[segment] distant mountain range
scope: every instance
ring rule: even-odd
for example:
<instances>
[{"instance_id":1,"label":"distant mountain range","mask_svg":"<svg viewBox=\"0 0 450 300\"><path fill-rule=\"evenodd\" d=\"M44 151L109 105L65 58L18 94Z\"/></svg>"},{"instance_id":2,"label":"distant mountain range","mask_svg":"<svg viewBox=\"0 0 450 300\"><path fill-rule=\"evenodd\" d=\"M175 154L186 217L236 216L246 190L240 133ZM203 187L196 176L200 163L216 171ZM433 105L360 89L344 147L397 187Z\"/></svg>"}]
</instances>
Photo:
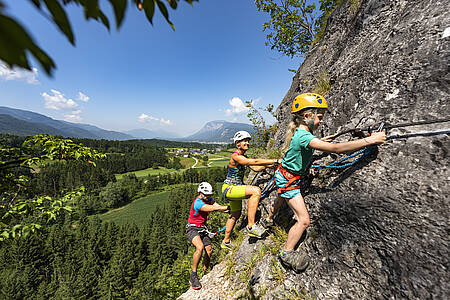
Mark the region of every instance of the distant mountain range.
<instances>
[{"instance_id":1,"label":"distant mountain range","mask_svg":"<svg viewBox=\"0 0 450 300\"><path fill-rule=\"evenodd\" d=\"M237 131L243 130L248 131L252 136L255 131L252 125L243 123L235 123L229 122L222 120L213 121L206 123L204 127L194 134L184 138L178 140L188 141L205 142L209 142L232 143L232 139L234 135Z\"/></svg>"},{"instance_id":2,"label":"distant mountain range","mask_svg":"<svg viewBox=\"0 0 450 300\"><path fill-rule=\"evenodd\" d=\"M139 139L155 139L153 138L162 139L167 139L171 140L173 139L180 138L180 135L178 135L174 133L160 130L161 131L154 131L146 129L133 129L135 130L124 131L124 133L128 134L135 137Z\"/></svg>"},{"instance_id":3,"label":"distant mountain range","mask_svg":"<svg viewBox=\"0 0 450 300\"><path fill-rule=\"evenodd\" d=\"M95 126L84 124L80 124L57 120L48 117L40 114L24 110L16 109L0 106L1 123L0 132L21 135L31 135L43 133L48 133L54 135L60 135L66 137L97 139L120 140L136 139L133 136L120 132L104 130Z\"/></svg>"},{"instance_id":4,"label":"distant mountain range","mask_svg":"<svg viewBox=\"0 0 450 300\"><path fill-rule=\"evenodd\" d=\"M219 143L232 143L232 138L237 130L245 130L253 134L254 132L253 126L243 123L234 123L221 120L208 122L204 127L194 134L187 137L182 138L171 132L159 131L153 131L145 129L138 129L121 132L105 130L92 125L75 123L59 120L55 120L47 116L29 111L0 106L0 133L5 133L17 135L33 135L43 133L68 137L96 139L119 140L142 139L152 139L156 138L161 139L179 141L187 141Z\"/></svg>"}]
</instances>

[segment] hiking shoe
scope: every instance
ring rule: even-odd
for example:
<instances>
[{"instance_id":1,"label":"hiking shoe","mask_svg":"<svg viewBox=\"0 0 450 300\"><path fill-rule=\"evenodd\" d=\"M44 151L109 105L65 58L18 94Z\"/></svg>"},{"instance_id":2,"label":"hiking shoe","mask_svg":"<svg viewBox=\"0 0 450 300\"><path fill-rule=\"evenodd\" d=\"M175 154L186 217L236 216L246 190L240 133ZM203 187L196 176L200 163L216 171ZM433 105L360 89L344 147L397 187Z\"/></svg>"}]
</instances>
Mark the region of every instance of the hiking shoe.
<instances>
[{"instance_id":1,"label":"hiking shoe","mask_svg":"<svg viewBox=\"0 0 450 300\"><path fill-rule=\"evenodd\" d=\"M202 286L199 279L197 274L196 273L192 273L190 277L189 282L191 286L194 290L201 289L202 287Z\"/></svg>"},{"instance_id":2,"label":"hiking shoe","mask_svg":"<svg viewBox=\"0 0 450 300\"><path fill-rule=\"evenodd\" d=\"M266 229L269 229L274 226L274 222L269 220L268 218L263 218L265 219L260 220L260 224Z\"/></svg>"},{"instance_id":3,"label":"hiking shoe","mask_svg":"<svg viewBox=\"0 0 450 300\"><path fill-rule=\"evenodd\" d=\"M308 267L309 263L309 257L304 253L299 253L293 250L289 251L282 251L278 256L278 257L282 264L285 268L289 268L293 270L298 273L304 271Z\"/></svg>"},{"instance_id":4,"label":"hiking shoe","mask_svg":"<svg viewBox=\"0 0 450 300\"><path fill-rule=\"evenodd\" d=\"M220 246L221 246L222 250L223 249L231 250L232 246L232 245L231 241L227 243L223 240Z\"/></svg>"},{"instance_id":5,"label":"hiking shoe","mask_svg":"<svg viewBox=\"0 0 450 300\"><path fill-rule=\"evenodd\" d=\"M252 237L260 238L265 234L266 230L264 227L259 224L254 224L251 229L247 227L246 227L248 235Z\"/></svg>"}]
</instances>

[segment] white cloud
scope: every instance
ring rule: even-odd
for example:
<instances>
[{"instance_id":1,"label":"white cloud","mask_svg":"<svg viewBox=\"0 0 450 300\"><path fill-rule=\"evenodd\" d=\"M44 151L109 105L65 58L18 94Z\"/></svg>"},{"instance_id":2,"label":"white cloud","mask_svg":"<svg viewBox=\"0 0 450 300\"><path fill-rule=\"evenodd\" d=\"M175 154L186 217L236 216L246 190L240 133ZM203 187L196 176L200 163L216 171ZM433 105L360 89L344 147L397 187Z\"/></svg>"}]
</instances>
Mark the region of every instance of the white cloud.
<instances>
[{"instance_id":1,"label":"white cloud","mask_svg":"<svg viewBox=\"0 0 450 300\"><path fill-rule=\"evenodd\" d=\"M72 109L78 106L77 102L76 104L72 99L66 99L62 93L56 90L51 89L53 90L50 91L54 94L50 95L45 92L41 94L45 101L45 107L49 109L59 110L64 109Z\"/></svg>"},{"instance_id":2,"label":"white cloud","mask_svg":"<svg viewBox=\"0 0 450 300\"><path fill-rule=\"evenodd\" d=\"M81 116L74 114L67 114L69 115L64 115L64 120L70 122L78 122L82 121L82 120Z\"/></svg>"},{"instance_id":3,"label":"white cloud","mask_svg":"<svg viewBox=\"0 0 450 300\"><path fill-rule=\"evenodd\" d=\"M138 121L142 123L147 123L153 121L157 121L162 125L166 125L170 126L173 125L173 122L169 120L165 120L164 118L158 118L147 115L143 113L138 117Z\"/></svg>"},{"instance_id":4,"label":"white cloud","mask_svg":"<svg viewBox=\"0 0 450 300\"><path fill-rule=\"evenodd\" d=\"M231 104L231 109L226 109L225 113L226 113L227 116L230 116L234 114L240 114L248 111L250 109L248 108L247 108L241 99L237 97L233 97L229 102L230 106Z\"/></svg>"},{"instance_id":5,"label":"white cloud","mask_svg":"<svg viewBox=\"0 0 450 300\"><path fill-rule=\"evenodd\" d=\"M82 117L80 115L82 111L83 110L77 110L73 111L71 112L73 113L64 115L64 120L70 122L78 122L82 121Z\"/></svg>"},{"instance_id":6,"label":"white cloud","mask_svg":"<svg viewBox=\"0 0 450 300\"><path fill-rule=\"evenodd\" d=\"M81 92L78 92L78 98L79 100L84 102L88 102L90 98L86 95Z\"/></svg>"},{"instance_id":7,"label":"white cloud","mask_svg":"<svg viewBox=\"0 0 450 300\"><path fill-rule=\"evenodd\" d=\"M160 120L161 125L162 124L169 125L170 126L174 124L169 120L166 120L162 118Z\"/></svg>"},{"instance_id":8,"label":"white cloud","mask_svg":"<svg viewBox=\"0 0 450 300\"><path fill-rule=\"evenodd\" d=\"M39 81L37 79L38 74L38 70L36 68L32 68L32 72L21 68L15 68L11 69L9 68L4 64L0 62L0 78L2 78L7 81L12 80L24 81L30 84L39 84Z\"/></svg>"},{"instance_id":9,"label":"white cloud","mask_svg":"<svg viewBox=\"0 0 450 300\"><path fill-rule=\"evenodd\" d=\"M139 122L145 123L146 122L150 120L157 120L157 119L151 116L145 115L147 114L142 113L138 118Z\"/></svg>"}]
</instances>

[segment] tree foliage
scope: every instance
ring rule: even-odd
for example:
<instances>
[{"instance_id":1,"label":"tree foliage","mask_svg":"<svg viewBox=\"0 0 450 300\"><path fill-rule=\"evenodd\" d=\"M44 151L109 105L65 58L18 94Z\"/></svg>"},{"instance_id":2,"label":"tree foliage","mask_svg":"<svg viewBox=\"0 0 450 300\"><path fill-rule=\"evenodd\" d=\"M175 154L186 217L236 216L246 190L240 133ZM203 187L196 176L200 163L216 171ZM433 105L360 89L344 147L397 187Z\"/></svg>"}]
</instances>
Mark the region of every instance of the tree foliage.
<instances>
[{"instance_id":1,"label":"tree foliage","mask_svg":"<svg viewBox=\"0 0 450 300\"><path fill-rule=\"evenodd\" d=\"M267 112L272 115L272 117L276 118L274 107L271 103L264 108L260 107L255 107L253 101L246 101L246 106L249 110L247 116L252 123L255 129L256 133L256 137L255 141L257 146L264 147L268 142L271 136L276 128L276 124L269 126L267 125L265 120L261 112Z\"/></svg>"},{"instance_id":2,"label":"tree foliage","mask_svg":"<svg viewBox=\"0 0 450 300\"><path fill-rule=\"evenodd\" d=\"M43 68L48 75L51 75L56 66L52 58L35 43L34 39L22 25L15 18L5 14L5 0L0 0L0 60L4 61L10 68L17 66L31 70L28 54L34 57ZM110 20L103 9L99 4L99 0L27 0L46 18L52 21L58 28L72 45L75 45L75 36L66 9L67 5L72 4L82 8L86 20L95 20L110 30ZM108 0L113 9L116 28L120 29L124 19L125 14L128 8L128 1L144 14L148 21L153 25L153 19L156 8L160 11L170 26L174 29L174 24L170 21L168 9L162 0ZM167 2L172 9L176 9L180 0L167 0ZM183 0L191 5L197 0Z\"/></svg>"},{"instance_id":3,"label":"tree foliage","mask_svg":"<svg viewBox=\"0 0 450 300\"><path fill-rule=\"evenodd\" d=\"M71 210L67 203L81 196L84 189L82 186L77 190L53 197L45 195L33 195L30 190L30 171L32 167L45 161L60 160L83 160L95 164L91 160L103 158L104 154L75 143L68 139L60 139L44 134L28 138L21 146L15 147L4 145L0 145L0 241L18 236L26 235L41 228L41 223L47 223L55 219L62 212Z\"/></svg>"},{"instance_id":4,"label":"tree foliage","mask_svg":"<svg viewBox=\"0 0 450 300\"><path fill-rule=\"evenodd\" d=\"M190 207L197 194L196 185L186 184L172 190L165 204L157 207L148 217L147 223L139 227L129 223L121 226L108 222L103 222L96 217L74 219L74 214L60 216L59 221L43 227L38 235L34 234L18 239L9 239L0 243L0 294L2 299L166 299L175 299L189 287L189 274L191 270L192 256L195 249L188 241L185 234L185 229ZM198 182L207 180L212 183L223 181L225 169L190 169L173 179L171 174L156 176L149 176L141 180L131 175L102 189L106 194L109 189L120 188L126 193L127 197L141 190L145 190L150 181L156 180L158 185L168 185L172 179L181 182ZM226 214L212 213L208 219L209 231L215 231L223 227L227 218ZM219 237L212 240L217 253L221 241ZM220 255L213 254L211 265L216 264Z\"/></svg>"},{"instance_id":5,"label":"tree foliage","mask_svg":"<svg viewBox=\"0 0 450 300\"><path fill-rule=\"evenodd\" d=\"M291 57L305 55L309 50L311 45L323 32L328 17L335 8L343 2L343 0L320 0L316 1L300 0L254 0L258 10L269 14L271 19L263 24L263 31L268 31L266 45L271 47L272 50L277 50L283 54Z\"/></svg>"}]
</instances>

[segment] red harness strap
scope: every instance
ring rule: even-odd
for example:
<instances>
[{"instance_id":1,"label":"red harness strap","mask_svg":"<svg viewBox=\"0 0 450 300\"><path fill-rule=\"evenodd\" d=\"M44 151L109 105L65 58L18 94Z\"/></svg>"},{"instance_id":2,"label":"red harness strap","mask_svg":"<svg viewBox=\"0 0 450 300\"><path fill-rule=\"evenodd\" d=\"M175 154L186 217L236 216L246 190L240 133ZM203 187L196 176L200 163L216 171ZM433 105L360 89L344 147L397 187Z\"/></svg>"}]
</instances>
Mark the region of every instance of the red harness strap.
<instances>
[{"instance_id":1,"label":"red harness strap","mask_svg":"<svg viewBox=\"0 0 450 300\"><path fill-rule=\"evenodd\" d=\"M277 193L280 194L285 193L285 192L297 189L300 189L300 186L289 186L302 178L300 177L302 176L295 174L291 173L291 172L284 168L283 168L281 164L280 164L278 168L278 169L280 172L288 181L284 186L277 189Z\"/></svg>"}]
</instances>

